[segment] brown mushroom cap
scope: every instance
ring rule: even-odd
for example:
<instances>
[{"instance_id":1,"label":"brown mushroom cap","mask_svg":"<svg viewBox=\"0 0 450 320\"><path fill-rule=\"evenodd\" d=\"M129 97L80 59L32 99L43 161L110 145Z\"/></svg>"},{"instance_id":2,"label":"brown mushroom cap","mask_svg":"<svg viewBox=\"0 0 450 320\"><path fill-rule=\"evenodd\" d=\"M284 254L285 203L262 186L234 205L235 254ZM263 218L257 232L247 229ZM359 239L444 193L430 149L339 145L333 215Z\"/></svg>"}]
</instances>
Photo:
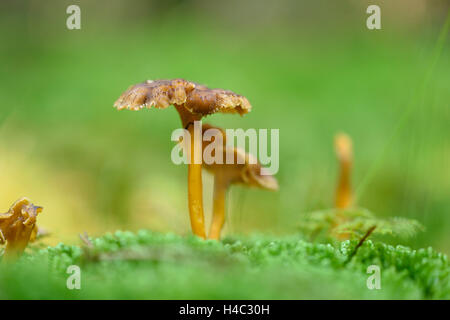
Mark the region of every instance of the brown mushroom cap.
<instances>
[{"instance_id":1,"label":"brown mushroom cap","mask_svg":"<svg viewBox=\"0 0 450 320\"><path fill-rule=\"evenodd\" d=\"M203 167L208 171L214 174L220 174L231 184L243 184L249 186L275 191L279 189L278 181L275 177L269 174L263 174L267 169L262 166L257 160L257 159L240 148L225 146L215 150L223 153L223 164L217 164L215 163L211 164L203 163ZM226 155L228 151L233 154L234 160L232 164L226 164ZM223 132L222 129L213 127L209 125L207 125L210 129L212 128L217 129ZM210 142L202 144L204 149ZM203 126L203 130L205 131L205 126Z\"/></svg>"},{"instance_id":2,"label":"brown mushroom cap","mask_svg":"<svg viewBox=\"0 0 450 320\"><path fill-rule=\"evenodd\" d=\"M279 187L277 179L273 176L269 174L263 174L267 169L260 164L255 157L239 148L227 146L221 150L223 151L224 158L225 163L227 152L232 152L234 155L234 164L213 164L209 165L205 163L204 164L205 169L214 173L214 174L219 173L228 178L230 183L235 184L243 184L247 186L260 188L268 190L277 191Z\"/></svg>"},{"instance_id":3,"label":"brown mushroom cap","mask_svg":"<svg viewBox=\"0 0 450 320\"><path fill-rule=\"evenodd\" d=\"M185 106L183 107L192 114L204 116L218 112L227 113L237 113L241 115L248 113L251 109L249 101L244 97L233 92L220 89L210 89L206 86L187 81L183 79L176 79L172 80L149 80L132 86L121 95L113 106L119 110L125 109L132 110L140 110L144 108L166 108L171 105Z\"/></svg>"},{"instance_id":4,"label":"brown mushroom cap","mask_svg":"<svg viewBox=\"0 0 450 320\"><path fill-rule=\"evenodd\" d=\"M226 132L224 129L205 123L202 126L203 135L208 129L217 129L222 135L222 146L214 150L223 153L223 164L208 164L204 162L203 165L205 169L215 174L218 173L222 174L231 183L243 184L269 190L275 191L279 189L278 183L276 178L269 174L263 175L267 169L260 164L255 157L241 149L228 146L226 146ZM231 152L234 156L233 164L226 164L226 156L227 152ZM203 141L202 146L203 150L214 141Z\"/></svg>"}]
</instances>

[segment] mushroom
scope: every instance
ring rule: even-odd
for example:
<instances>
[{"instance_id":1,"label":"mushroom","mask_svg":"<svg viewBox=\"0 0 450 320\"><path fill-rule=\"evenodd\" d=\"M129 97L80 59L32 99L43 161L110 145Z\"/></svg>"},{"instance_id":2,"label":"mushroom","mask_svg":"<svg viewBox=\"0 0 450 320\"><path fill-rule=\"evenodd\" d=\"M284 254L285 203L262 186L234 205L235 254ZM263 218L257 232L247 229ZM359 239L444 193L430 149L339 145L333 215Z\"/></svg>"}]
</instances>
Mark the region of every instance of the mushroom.
<instances>
[{"instance_id":1,"label":"mushroom","mask_svg":"<svg viewBox=\"0 0 450 320\"><path fill-rule=\"evenodd\" d=\"M335 207L338 209L347 209L352 205L353 199L351 185L351 172L353 160L352 141L350 137L344 133L340 133L335 136L335 149L340 169L339 178L337 187L336 192Z\"/></svg>"},{"instance_id":2,"label":"mushroom","mask_svg":"<svg viewBox=\"0 0 450 320\"><path fill-rule=\"evenodd\" d=\"M7 243L3 259L5 261L14 261L23 253L29 241L33 241L37 232L36 219L38 214L42 212L43 208L32 204L28 198L21 198L14 203L7 213L0 214L0 244Z\"/></svg>"},{"instance_id":3,"label":"mushroom","mask_svg":"<svg viewBox=\"0 0 450 320\"><path fill-rule=\"evenodd\" d=\"M213 163L211 164L203 163L204 168L214 174L213 214L210 230L208 238L211 239L219 240L222 228L225 222L225 206L227 190L231 184L242 184L246 186L260 188L275 191L279 189L278 183L275 177L269 174L253 156L247 153L242 149L226 146L226 137L223 129L206 124L202 126L204 132L210 129L216 129L220 131L223 137L222 142L222 146L217 147L216 151L221 153L224 160L223 164ZM227 153L233 154L233 164L227 164L225 161ZM203 148L210 144L204 142Z\"/></svg>"},{"instance_id":4,"label":"mushroom","mask_svg":"<svg viewBox=\"0 0 450 320\"><path fill-rule=\"evenodd\" d=\"M164 109L172 105L174 105L180 116L183 127L188 130L191 136L191 150L189 158L188 173L188 202L192 229L194 234L202 238L206 238L204 224L203 204L202 193L202 165L193 160L197 152L198 154L200 142L194 133L193 121L200 121L203 117L217 112L226 113L236 113L242 115L246 114L251 110L251 106L248 100L244 97L233 92L220 89L209 89L208 87L181 79L176 79L172 80L150 80L132 86L121 95L114 105L119 110L125 109L132 110L140 110L144 108L153 108Z\"/></svg>"},{"instance_id":5,"label":"mushroom","mask_svg":"<svg viewBox=\"0 0 450 320\"><path fill-rule=\"evenodd\" d=\"M338 209L336 213L336 220L332 227L332 231L338 239L345 240L350 238L350 233L335 233L335 228L348 220L348 218L342 210L350 208L353 204L353 198L351 184L351 173L353 162L352 139L346 134L340 133L335 136L334 142L336 155L339 163L339 175L335 198L335 208Z\"/></svg>"}]
</instances>

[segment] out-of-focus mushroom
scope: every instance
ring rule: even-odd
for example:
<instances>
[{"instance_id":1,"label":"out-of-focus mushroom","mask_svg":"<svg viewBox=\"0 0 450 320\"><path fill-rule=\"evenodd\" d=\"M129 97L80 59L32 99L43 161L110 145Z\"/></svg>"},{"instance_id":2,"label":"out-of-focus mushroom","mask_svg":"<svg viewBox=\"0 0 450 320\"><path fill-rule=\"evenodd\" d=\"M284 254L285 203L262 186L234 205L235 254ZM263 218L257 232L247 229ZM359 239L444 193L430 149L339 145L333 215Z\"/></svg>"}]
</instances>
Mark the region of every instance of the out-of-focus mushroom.
<instances>
[{"instance_id":1,"label":"out-of-focus mushroom","mask_svg":"<svg viewBox=\"0 0 450 320\"><path fill-rule=\"evenodd\" d=\"M231 184L240 184L251 187L255 187L273 191L279 190L277 179L268 173L266 169L251 155L247 153L242 149L226 146L226 138L224 130L210 125L203 125L203 133L210 129L217 129L223 134L222 145L219 149L214 150L222 154L223 164L213 163L211 164L203 163L204 168L214 174L213 214L210 230L208 238L211 239L219 240L221 232L225 222L225 206L227 190ZM232 164L226 164L226 157L227 153L232 154L233 158ZM204 143L202 148L206 148L209 143Z\"/></svg>"},{"instance_id":2,"label":"out-of-focus mushroom","mask_svg":"<svg viewBox=\"0 0 450 320\"><path fill-rule=\"evenodd\" d=\"M29 241L32 241L33 236L36 232L36 223L37 215L42 212L43 208L38 206L34 206L28 198L22 198L15 202L7 213L0 214L0 243L6 243L6 248L3 257L3 261L14 261L23 253Z\"/></svg>"},{"instance_id":3,"label":"out-of-focus mushroom","mask_svg":"<svg viewBox=\"0 0 450 320\"><path fill-rule=\"evenodd\" d=\"M202 190L202 165L194 160L196 154L200 151L198 145L201 146L201 142L195 139L202 139L194 134L194 121L200 121L203 117L217 112L226 113L236 113L242 115L246 114L251 110L251 106L248 100L244 97L233 92L220 89L209 89L208 87L181 79L175 79L173 80L157 80L153 81L149 80L132 86L120 96L114 105L118 110L126 109L131 110L138 110L154 107L160 109L164 109L172 105L174 105L180 116L183 127L189 131L191 138L191 144L188 169L188 197L191 225L194 234L200 237L205 238Z\"/></svg>"},{"instance_id":4,"label":"out-of-focus mushroom","mask_svg":"<svg viewBox=\"0 0 450 320\"><path fill-rule=\"evenodd\" d=\"M335 206L338 209L345 209L349 208L352 204L353 199L351 185L351 173L353 160L352 141L350 137L344 133L340 133L335 136L335 149L338 161L339 161L339 178L337 187L336 191Z\"/></svg>"},{"instance_id":5,"label":"out-of-focus mushroom","mask_svg":"<svg viewBox=\"0 0 450 320\"><path fill-rule=\"evenodd\" d=\"M351 173L353 162L353 150L351 137L346 134L340 133L335 136L334 142L336 155L339 163L339 175L335 198L335 208L339 210L336 213L336 220L331 231L335 234L335 228L344 223L348 220L344 213L342 211L350 208L353 204L353 197L351 185ZM334 235L341 240L345 240L350 238L350 233L339 233Z\"/></svg>"}]
</instances>

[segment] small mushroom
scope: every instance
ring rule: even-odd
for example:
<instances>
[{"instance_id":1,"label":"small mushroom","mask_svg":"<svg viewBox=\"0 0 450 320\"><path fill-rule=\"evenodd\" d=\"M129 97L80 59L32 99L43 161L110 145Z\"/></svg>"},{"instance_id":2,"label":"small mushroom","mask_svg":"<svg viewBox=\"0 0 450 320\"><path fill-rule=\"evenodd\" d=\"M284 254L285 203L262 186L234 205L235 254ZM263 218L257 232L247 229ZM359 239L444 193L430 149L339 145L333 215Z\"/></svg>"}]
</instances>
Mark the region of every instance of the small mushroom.
<instances>
[{"instance_id":1,"label":"small mushroom","mask_svg":"<svg viewBox=\"0 0 450 320\"><path fill-rule=\"evenodd\" d=\"M183 127L188 130L191 136L191 146L190 159L188 167L188 197L191 225L194 234L200 237L205 238L204 218L202 192L202 165L193 161L200 142L195 139L201 139L194 134L194 121L200 121L203 117L217 112L226 113L236 113L242 115L246 114L251 110L251 106L248 100L244 97L233 92L220 89L209 89L208 87L181 79L175 79L173 80L150 80L132 86L121 95L114 105L119 110L125 109L132 110L140 110L144 108L153 108L164 109L172 105L174 105L180 116Z\"/></svg>"},{"instance_id":2,"label":"small mushroom","mask_svg":"<svg viewBox=\"0 0 450 320\"><path fill-rule=\"evenodd\" d=\"M353 199L351 185L351 173L353 161L352 141L350 137L344 133L340 133L335 136L335 149L338 161L339 161L339 178L337 187L336 192L335 207L338 209L347 209L352 205Z\"/></svg>"},{"instance_id":3,"label":"small mushroom","mask_svg":"<svg viewBox=\"0 0 450 320\"><path fill-rule=\"evenodd\" d=\"M38 214L42 212L43 208L38 206L34 206L28 198L22 198L14 203L7 213L0 214L0 243L3 244L6 242L6 248L3 257L3 261L14 261L23 253L29 241L32 241L37 232L36 219Z\"/></svg>"},{"instance_id":4,"label":"small mushroom","mask_svg":"<svg viewBox=\"0 0 450 320\"><path fill-rule=\"evenodd\" d=\"M266 168L262 167L261 165L253 156L238 148L226 146L226 137L222 129L208 125L203 125L203 131L210 129L216 129L223 133L222 147L215 149L222 154L224 160L222 165L215 163L211 164L203 163L204 168L209 171L214 175L213 215L208 239L212 239L219 240L222 228L225 222L225 210L226 194L230 185L235 184L242 184L246 186L260 188L273 191L279 190L277 179L268 173ZM226 164L226 157L227 153L233 154L233 164ZM204 148L210 143L204 143L202 148Z\"/></svg>"},{"instance_id":5,"label":"small mushroom","mask_svg":"<svg viewBox=\"0 0 450 320\"><path fill-rule=\"evenodd\" d=\"M342 211L349 208L353 205L353 198L351 184L351 173L353 161L352 139L346 134L340 133L335 136L335 150L339 164L339 175L335 198L335 208L339 210L336 213L336 220L332 228L332 233L336 233L334 231L336 227L346 222L348 219ZM350 233L340 233L334 235L341 240L345 240L350 238Z\"/></svg>"}]
</instances>

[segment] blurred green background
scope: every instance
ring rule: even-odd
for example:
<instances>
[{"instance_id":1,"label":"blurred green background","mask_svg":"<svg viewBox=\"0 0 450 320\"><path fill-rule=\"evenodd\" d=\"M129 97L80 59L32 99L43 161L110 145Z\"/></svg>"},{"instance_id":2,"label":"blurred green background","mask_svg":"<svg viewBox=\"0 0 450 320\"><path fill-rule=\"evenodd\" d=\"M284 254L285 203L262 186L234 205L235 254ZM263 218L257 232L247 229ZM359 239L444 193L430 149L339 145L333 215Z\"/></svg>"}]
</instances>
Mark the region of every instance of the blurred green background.
<instances>
[{"instance_id":1,"label":"blurred green background","mask_svg":"<svg viewBox=\"0 0 450 320\"><path fill-rule=\"evenodd\" d=\"M113 0L95 1L1 1L0 9L0 211L5 211L18 197L27 196L45 209L38 223L53 235L46 240L50 245L60 241L75 242L80 231L95 235L118 229L135 230L141 228L185 234L190 232L187 204L186 168L172 164L170 134L181 125L175 109L117 112L111 105L129 85L148 79L182 78L244 94L255 108L247 116L213 115L205 121L227 128L280 128L280 190L276 193L234 186L229 196L226 234L266 233L276 235L297 233L296 223L303 214L332 206L337 173L337 166L333 149L333 136L340 131L347 132L354 140L355 158L354 185L359 195L357 203L381 216L399 216L418 219L428 230L416 238L402 243L416 247L429 245L450 254L450 54L447 34L438 60L435 47L448 12L448 2L439 0L355 1L211 1L202 0L140 1ZM382 30L371 31L366 28L366 8L370 3L381 6ZM66 9L72 3L81 7L81 30L68 30ZM204 173L206 215L211 211L212 177Z\"/></svg>"}]
</instances>

